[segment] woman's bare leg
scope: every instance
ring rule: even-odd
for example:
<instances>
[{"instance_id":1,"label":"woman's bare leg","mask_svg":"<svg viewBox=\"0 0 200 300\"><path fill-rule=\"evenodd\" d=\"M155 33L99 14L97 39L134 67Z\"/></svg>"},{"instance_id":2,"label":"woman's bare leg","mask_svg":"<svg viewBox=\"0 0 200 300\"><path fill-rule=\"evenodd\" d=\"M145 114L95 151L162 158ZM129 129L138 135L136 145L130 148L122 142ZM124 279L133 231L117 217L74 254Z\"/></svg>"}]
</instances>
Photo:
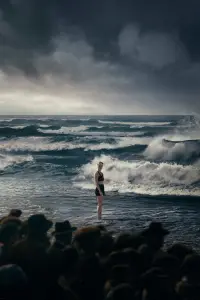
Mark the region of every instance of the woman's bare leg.
<instances>
[{"instance_id":1,"label":"woman's bare leg","mask_svg":"<svg viewBox=\"0 0 200 300\"><path fill-rule=\"evenodd\" d=\"M98 220L101 220L102 216L102 208L103 200L103 196L98 196L97 199L97 208Z\"/></svg>"}]
</instances>

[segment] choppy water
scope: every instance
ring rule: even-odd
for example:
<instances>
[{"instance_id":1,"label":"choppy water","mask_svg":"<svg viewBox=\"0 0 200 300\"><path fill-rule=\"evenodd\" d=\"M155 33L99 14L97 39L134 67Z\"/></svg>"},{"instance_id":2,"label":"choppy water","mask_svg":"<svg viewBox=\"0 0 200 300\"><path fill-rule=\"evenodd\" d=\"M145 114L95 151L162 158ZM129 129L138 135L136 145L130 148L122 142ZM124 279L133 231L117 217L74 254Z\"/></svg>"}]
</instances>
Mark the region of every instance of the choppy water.
<instances>
[{"instance_id":1,"label":"choppy water","mask_svg":"<svg viewBox=\"0 0 200 300\"><path fill-rule=\"evenodd\" d=\"M164 116L88 117L54 117L50 117L1 117L0 122L0 212L5 213L9 208L20 207L25 211L25 215L37 211L44 212L55 219L69 219L78 225L96 222L96 201L94 195L93 177L98 160L103 161L107 195L104 207L104 222L110 227L116 229L125 229L140 228L153 219L163 221L172 232L170 239L182 240L197 247L199 242L200 216L200 129L198 117Z\"/></svg>"}]
</instances>

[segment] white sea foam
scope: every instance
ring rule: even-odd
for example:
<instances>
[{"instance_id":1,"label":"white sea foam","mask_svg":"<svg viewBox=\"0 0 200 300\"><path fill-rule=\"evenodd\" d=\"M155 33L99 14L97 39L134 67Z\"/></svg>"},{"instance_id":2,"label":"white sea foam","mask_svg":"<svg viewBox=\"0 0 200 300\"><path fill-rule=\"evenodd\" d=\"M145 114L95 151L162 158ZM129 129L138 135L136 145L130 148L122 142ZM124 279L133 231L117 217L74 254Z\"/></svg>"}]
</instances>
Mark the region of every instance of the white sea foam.
<instances>
[{"instance_id":1,"label":"white sea foam","mask_svg":"<svg viewBox=\"0 0 200 300\"><path fill-rule=\"evenodd\" d=\"M57 130L49 129L45 130L39 129L37 130L42 133L55 134L71 134L76 133L87 130L88 128L88 126L80 125L82 126L72 127L61 127L61 128Z\"/></svg>"},{"instance_id":2,"label":"white sea foam","mask_svg":"<svg viewBox=\"0 0 200 300\"><path fill-rule=\"evenodd\" d=\"M90 118L81 118L80 121L86 121L86 122L90 120ZM78 120L78 119L77 118L77 120Z\"/></svg>"},{"instance_id":3,"label":"white sea foam","mask_svg":"<svg viewBox=\"0 0 200 300\"><path fill-rule=\"evenodd\" d=\"M137 127L139 128L146 127L150 127L163 126L172 124L169 122L126 122L116 121L102 120L98 120L99 123L104 124L122 125L132 126L131 127L133 128Z\"/></svg>"},{"instance_id":4,"label":"white sea foam","mask_svg":"<svg viewBox=\"0 0 200 300\"><path fill-rule=\"evenodd\" d=\"M41 128L46 128L50 127L50 125L40 124L37 125Z\"/></svg>"},{"instance_id":5,"label":"white sea foam","mask_svg":"<svg viewBox=\"0 0 200 300\"><path fill-rule=\"evenodd\" d=\"M0 155L0 169L1 171L5 169L9 166L10 166L23 163L26 162L33 161L33 157L30 155L24 156L20 156L4 155Z\"/></svg>"},{"instance_id":6,"label":"white sea foam","mask_svg":"<svg viewBox=\"0 0 200 300\"><path fill-rule=\"evenodd\" d=\"M192 157L194 155L198 155L200 152L200 143L191 139L191 136L186 136L180 135L166 136L168 135L164 136L160 136L155 138L150 142L148 146L144 152L144 156L148 159L155 159L172 161L178 158L184 159L188 159Z\"/></svg>"},{"instance_id":7,"label":"white sea foam","mask_svg":"<svg viewBox=\"0 0 200 300\"><path fill-rule=\"evenodd\" d=\"M28 126L24 125L26 126L20 125L16 126L13 126L9 128L15 129L23 129ZM8 128L10 127L6 127Z\"/></svg>"},{"instance_id":8,"label":"white sea foam","mask_svg":"<svg viewBox=\"0 0 200 300\"><path fill-rule=\"evenodd\" d=\"M10 139L12 140L4 141L0 141L0 151L8 152L29 151L33 152L46 151L50 151L71 149L80 148L85 148L86 144L75 144L62 141L63 142L51 142L51 140L47 138L37 137L25 137L27 138Z\"/></svg>"},{"instance_id":9,"label":"white sea foam","mask_svg":"<svg viewBox=\"0 0 200 300\"><path fill-rule=\"evenodd\" d=\"M140 136L144 135L145 132L140 131L134 132L126 132L112 131L108 132L102 131L83 131L85 132L81 132L77 133L80 135L95 136L97 137L102 136L106 137L104 138L111 137L129 137Z\"/></svg>"},{"instance_id":10,"label":"white sea foam","mask_svg":"<svg viewBox=\"0 0 200 300\"><path fill-rule=\"evenodd\" d=\"M146 161L129 161L121 160L108 156L101 156L95 158L92 162L85 165L81 168L81 177L76 178L75 184L82 188L94 189L93 179L97 166L98 161L103 161L104 165L105 183L107 191L118 190L122 193L131 192L149 195L189 195L200 196L200 188L195 185L196 183L200 181L200 170L198 167L190 165L186 166L176 164L164 163L154 163Z\"/></svg>"},{"instance_id":11,"label":"white sea foam","mask_svg":"<svg viewBox=\"0 0 200 300\"><path fill-rule=\"evenodd\" d=\"M0 119L0 122L11 122L16 119L14 118L9 118L7 119Z\"/></svg>"}]
</instances>

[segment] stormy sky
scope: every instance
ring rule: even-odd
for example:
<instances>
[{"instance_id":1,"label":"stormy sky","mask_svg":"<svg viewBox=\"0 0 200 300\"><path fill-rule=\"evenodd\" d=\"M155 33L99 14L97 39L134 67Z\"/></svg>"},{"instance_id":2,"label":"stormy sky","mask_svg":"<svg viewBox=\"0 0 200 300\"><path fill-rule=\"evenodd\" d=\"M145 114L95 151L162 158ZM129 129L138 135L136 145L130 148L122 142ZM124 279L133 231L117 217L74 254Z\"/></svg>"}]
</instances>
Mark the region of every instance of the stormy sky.
<instances>
[{"instance_id":1,"label":"stormy sky","mask_svg":"<svg viewBox=\"0 0 200 300\"><path fill-rule=\"evenodd\" d=\"M86 0L1 0L0 5L0 114L172 114L187 114L200 113L200 4L198 0L104 0L98 1Z\"/></svg>"}]
</instances>

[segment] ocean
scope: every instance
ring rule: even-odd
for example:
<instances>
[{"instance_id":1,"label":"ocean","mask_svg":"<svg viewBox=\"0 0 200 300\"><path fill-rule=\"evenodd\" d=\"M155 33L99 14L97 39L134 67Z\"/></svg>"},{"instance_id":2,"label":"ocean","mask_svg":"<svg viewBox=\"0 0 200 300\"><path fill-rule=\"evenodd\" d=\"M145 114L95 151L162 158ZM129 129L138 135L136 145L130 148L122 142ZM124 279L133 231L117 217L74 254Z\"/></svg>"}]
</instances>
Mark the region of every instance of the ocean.
<instances>
[{"instance_id":1,"label":"ocean","mask_svg":"<svg viewBox=\"0 0 200 300\"><path fill-rule=\"evenodd\" d=\"M153 220L161 221L171 232L167 242L182 241L199 249L200 241L200 124L198 116L58 116L0 116L0 213L5 215L10 208L22 208L25 217L32 213L41 212L56 221L68 219L75 225L96 224L97 220L96 209L96 201L94 193L94 175L99 161L104 161L104 169L106 196L104 202L103 222L110 230L119 231L140 230L149 224Z\"/></svg>"}]
</instances>

